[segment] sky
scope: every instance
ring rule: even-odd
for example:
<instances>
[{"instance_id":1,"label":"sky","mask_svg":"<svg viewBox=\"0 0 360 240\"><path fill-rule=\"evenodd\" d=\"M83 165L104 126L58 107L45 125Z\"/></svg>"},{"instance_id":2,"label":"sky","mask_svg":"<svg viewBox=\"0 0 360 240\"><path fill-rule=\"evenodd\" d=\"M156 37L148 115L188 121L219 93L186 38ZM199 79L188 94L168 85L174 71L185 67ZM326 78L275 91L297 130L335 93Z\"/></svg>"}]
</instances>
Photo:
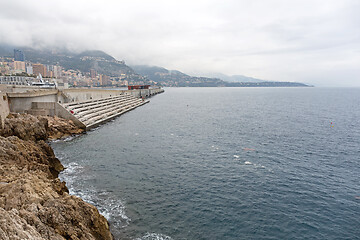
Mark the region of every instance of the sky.
<instances>
[{"instance_id":1,"label":"sky","mask_svg":"<svg viewBox=\"0 0 360 240\"><path fill-rule=\"evenodd\" d=\"M244 75L266 80L283 81L294 81L312 84L316 86L329 86L360 87L360 0L190 0L104 0L100 1L86 0L10 0L0 0L0 43L38 48L66 48L73 51L94 50L102 50L120 60L124 60L129 65L151 65L174 69L196 76L210 76L214 73L221 73L229 75Z\"/></svg>"}]
</instances>

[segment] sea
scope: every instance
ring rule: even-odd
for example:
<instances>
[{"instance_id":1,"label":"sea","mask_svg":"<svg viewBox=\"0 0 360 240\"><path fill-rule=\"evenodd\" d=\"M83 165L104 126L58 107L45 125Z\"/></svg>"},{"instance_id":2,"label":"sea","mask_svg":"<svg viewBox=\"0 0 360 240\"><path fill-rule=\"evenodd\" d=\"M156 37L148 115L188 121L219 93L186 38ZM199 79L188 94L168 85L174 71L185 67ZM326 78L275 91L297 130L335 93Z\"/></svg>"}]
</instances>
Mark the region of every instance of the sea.
<instances>
[{"instance_id":1,"label":"sea","mask_svg":"<svg viewBox=\"0 0 360 240\"><path fill-rule=\"evenodd\" d=\"M147 240L224 239L360 239L360 88L326 88L308 87L304 88L166 88L164 93L152 97L149 103L123 115L84 134L51 143L56 155L67 169L59 177L65 181L71 193L96 206L108 220L115 239Z\"/></svg>"}]
</instances>

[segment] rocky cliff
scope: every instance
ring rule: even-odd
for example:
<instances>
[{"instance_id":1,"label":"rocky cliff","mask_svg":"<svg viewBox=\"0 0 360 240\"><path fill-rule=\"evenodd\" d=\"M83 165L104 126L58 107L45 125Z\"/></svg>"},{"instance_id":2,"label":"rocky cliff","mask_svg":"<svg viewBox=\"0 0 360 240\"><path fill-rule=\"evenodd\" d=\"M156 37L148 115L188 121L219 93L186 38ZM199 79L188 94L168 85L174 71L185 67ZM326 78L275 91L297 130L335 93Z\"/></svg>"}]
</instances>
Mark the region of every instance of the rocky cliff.
<instances>
[{"instance_id":1,"label":"rocky cliff","mask_svg":"<svg viewBox=\"0 0 360 240\"><path fill-rule=\"evenodd\" d=\"M61 163L55 156L52 149L45 141L50 137L62 137L83 131L78 129L69 121L44 117L36 117L29 115L21 115L15 114L6 119L5 128L0 131L0 233L0 239L113 239L106 219L100 214L96 208L77 197L69 195L65 182L61 182L58 177L59 172L64 169Z\"/></svg>"}]
</instances>

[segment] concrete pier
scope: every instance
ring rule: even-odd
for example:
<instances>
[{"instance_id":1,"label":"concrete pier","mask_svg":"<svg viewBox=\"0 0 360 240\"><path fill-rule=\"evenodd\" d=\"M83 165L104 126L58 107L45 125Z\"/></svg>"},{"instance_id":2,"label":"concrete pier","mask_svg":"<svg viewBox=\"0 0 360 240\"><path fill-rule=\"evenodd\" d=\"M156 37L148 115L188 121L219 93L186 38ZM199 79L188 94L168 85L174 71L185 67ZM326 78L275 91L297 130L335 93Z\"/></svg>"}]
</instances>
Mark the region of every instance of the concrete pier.
<instances>
[{"instance_id":1,"label":"concrete pier","mask_svg":"<svg viewBox=\"0 0 360 240\"><path fill-rule=\"evenodd\" d=\"M9 112L26 113L37 115L59 116L63 118L72 120L77 125L82 128L89 129L95 127L104 122L112 119L124 113L149 102L146 98L165 91L160 88L141 89L131 90L116 90L94 89L70 89L60 90L56 89L22 88L12 87L9 91L8 87L7 91L3 88L2 96L4 104L8 107L1 114L1 119L3 119L5 114Z\"/></svg>"},{"instance_id":2,"label":"concrete pier","mask_svg":"<svg viewBox=\"0 0 360 240\"><path fill-rule=\"evenodd\" d=\"M154 95L164 92L165 91L161 88L140 89L132 90L116 90L94 89L88 89L73 88L69 89L66 89L62 90L67 102L72 102L85 101L95 99L110 97L119 95L124 94L126 93L138 98L148 98Z\"/></svg>"},{"instance_id":3,"label":"concrete pier","mask_svg":"<svg viewBox=\"0 0 360 240\"><path fill-rule=\"evenodd\" d=\"M123 94L118 96L104 98L79 102L69 103L62 104L63 107L83 124L87 130L91 129L124 113L144 104L148 103L149 101L134 97L128 94ZM60 113L57 114L60 115Z\"/></svg>"}]
</instances>

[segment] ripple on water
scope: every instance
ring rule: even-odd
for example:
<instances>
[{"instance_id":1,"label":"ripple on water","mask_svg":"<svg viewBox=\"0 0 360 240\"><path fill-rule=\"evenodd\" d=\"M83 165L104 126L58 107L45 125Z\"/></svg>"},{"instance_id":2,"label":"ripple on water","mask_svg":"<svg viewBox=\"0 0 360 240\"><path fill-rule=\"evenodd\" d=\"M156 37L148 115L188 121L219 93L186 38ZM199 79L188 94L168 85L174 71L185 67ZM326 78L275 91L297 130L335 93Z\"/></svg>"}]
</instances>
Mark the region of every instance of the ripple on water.
<instances>
[{"instance_id":1,"label":"ripple on water","mask_svg":"<svg viewBox=\"0 0 360 240\"><path fill-rule=\"evenodd\" d=\"M287 239L358 239L360 222L358 216L360 199L358 155L360 134L358 124L348 124L350 119L360 119L360 105L359 90L291 89L234 89L230 88L216 89L173 89L153 100L152 104L123 116L110 124L106 124L72 141L53 143L58 147L57 157L64 156L61 161L68 168L61 176L67 181L70 191L96 206L109 220L115 237L133 239ZM337 123L335 128L329 130L328 123L323 127L325 117ZM193 107L182 108L184 101Z\"/></svg>"},{"instance_id":2,"label":"ripple on water","mask_svg":"<svg viewBox=\"0 0 360 240\"><path fill-rule=\"evenodd\" d=\"M125 227L129 224L131 220L126 214L126 209L125 204L122 200L117 199L108 191L98 191L94 186L85 185L83 180L90 177L85 167L75 162L72 162L65 165L65 170L60 174L60 178L66 181L69 189L70 194L77 196L81 198L85 201L97 207L99 211L111 224L112 228L116 229Z\"/></svg>"}]
</instances>

